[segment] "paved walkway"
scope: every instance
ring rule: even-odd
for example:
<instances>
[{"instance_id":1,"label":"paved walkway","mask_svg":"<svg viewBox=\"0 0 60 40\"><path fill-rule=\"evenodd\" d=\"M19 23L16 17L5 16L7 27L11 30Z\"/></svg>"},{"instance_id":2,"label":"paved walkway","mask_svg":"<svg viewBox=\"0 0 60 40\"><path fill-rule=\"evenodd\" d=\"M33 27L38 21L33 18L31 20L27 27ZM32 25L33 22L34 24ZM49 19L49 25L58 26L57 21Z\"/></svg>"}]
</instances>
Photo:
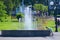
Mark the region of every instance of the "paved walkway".
<instances>
[{"instance_id":1,"label":"paved walkway","mask_svg":"<svg viewBox=\"0 0 60 40\"><path fill-rule=\"evenodd\" d=\"M54 33L54 36L52 37L0 37L0 40L60 40L60 33Z\"/></svg>"},{"instance_id":2,"label":"paved walkway","mask_svg":"<svg viewBox=\"0 0 60 40\"><path fill-rule=\"evenodd\" d=\"M54 33L54 36L52 37L45 37L49 40L60 40L60 32L58 33Z\"/></svg>"}]
</instances>

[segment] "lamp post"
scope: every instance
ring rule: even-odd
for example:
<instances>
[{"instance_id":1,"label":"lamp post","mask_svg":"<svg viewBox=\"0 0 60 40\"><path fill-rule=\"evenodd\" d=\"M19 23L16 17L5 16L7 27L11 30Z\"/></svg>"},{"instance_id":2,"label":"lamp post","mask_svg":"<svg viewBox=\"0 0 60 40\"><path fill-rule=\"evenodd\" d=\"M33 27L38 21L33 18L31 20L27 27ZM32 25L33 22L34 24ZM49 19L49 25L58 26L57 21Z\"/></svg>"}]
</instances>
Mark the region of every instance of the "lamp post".
<instances>
[{"instance_id":1,"label":"lamp post","mask_svg":"<svg viewBox=\"0 0 60 40\"><path fill-rule=\"evenodd\" d=\"M54 2L52 1L51 0L50 5L54 5Z\"/></svg>"},{"instance_id":2,"label":"lamp post","mask_svg":"<svg viewBox=\"0 0 60 40\"><path fill-rule=\"evenodd\" d=\"M55 24L55 32L58 32L57 20L57 7L58 6L54 7L54 12Z\"/></svg>"},{"instance_id":3,"label":"lamp post","mask_svg":"<svg viewBox=\"0 0 60 40\"><path fill-rule=\"evenodd\" d=\"M54 13L55 25L55 32L58 32L57 21L57 3L53 1L52 0L49 4L51 7L54 6L53 9L54 9Z\"/></svg>"}]
</instances>

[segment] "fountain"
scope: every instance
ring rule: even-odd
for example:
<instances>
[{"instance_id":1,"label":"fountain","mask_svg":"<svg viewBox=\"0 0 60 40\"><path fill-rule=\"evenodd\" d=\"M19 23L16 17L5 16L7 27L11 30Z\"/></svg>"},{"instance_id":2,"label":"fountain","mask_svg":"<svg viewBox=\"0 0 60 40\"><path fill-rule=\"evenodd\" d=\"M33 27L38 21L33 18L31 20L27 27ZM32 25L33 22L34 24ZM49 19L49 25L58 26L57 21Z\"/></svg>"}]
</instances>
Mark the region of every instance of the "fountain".
<instances>
[{"instance_id":1,"label":"fountain","mask_svg":"<svg viewBox=\"0 0 60 40\"><path fill-rule=\"evenodd\" d=\"M50 36L50 30L35 30L37 29L33 27L32 17L31 13L32 15L31 5L30 5L26 7L25 8L24 12L25 16L24 19L25 17L24 25L25 23L24 30L2 30L2 35L0 36L7 37L37 37L46 36ZM23 4L24 0L22 0L22 6L24 5L24 2ZM23 8L24 7L22 7L22 8Z\"/></svg>"},{"instance_id":2,"label":"fountain","mask_svg":"<svg viewBox=\"0 0 60 40\"><path fill-rule=\"evenodd\" d=\"M31 5L26 7L24 12L25 14L25 30L33 30L34 28L33 27L32 16L32 11L30 7L31 7Z\"/></svg>"}]
</instances>

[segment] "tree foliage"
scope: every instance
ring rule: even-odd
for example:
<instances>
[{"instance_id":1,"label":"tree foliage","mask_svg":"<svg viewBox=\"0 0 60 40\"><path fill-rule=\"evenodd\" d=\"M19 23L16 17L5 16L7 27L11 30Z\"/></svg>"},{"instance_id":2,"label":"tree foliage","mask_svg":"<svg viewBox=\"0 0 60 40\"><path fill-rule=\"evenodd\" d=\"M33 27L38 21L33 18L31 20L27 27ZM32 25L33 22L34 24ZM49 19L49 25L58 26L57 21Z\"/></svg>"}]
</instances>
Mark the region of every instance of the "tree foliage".
<instances>
[{"instance_id":1,"label":"tree foliage","mask_svg":"<svg viewBox=\"0 0 60 40\"><path fill-rule=\"evenodd\" d=\"M23 1L21 0L0 0L0 16L9 15L11 16L12 12L16 10L16 8L20 6L20 3ZM37 11L38 10L44 11L44 8L46 12L47 8L47 7L42 4L37 4L34 3L36 3L37 0L26 0L28 1L24 0L24 5L26 3L27 4L36 4L34 5L34 7ZM38 3L39 3L39 1L42 3L42 1L43 0L38 0Z\"/></svg>"},{"instance_id":2,"label":"tree foliage","mask_svg":"<svg viewBox=\"0 0 60 40\"><path fill-rule=\"evenodd\" d=\"M6 5L5 7L4 2L0 1L0 21L3 21L3 17L5 20L6 13L6 9L5 11Z\"/></svg>"},{"instance_id":3,"label":"tree foliage","mask_svg":"<svg viewBox=\"0 0 60 40\"><path fill-rule=\"evenodd\" d=\"M45 11L48 11L48 6L44 6L43 4L36 4L33 6L36 10L37 11L39 10L43 12Z\"/></svg>"},{"instance_id":4,"label":"tree foliage","mask_svg":"<svg viewBox=\"0 0 60 40\"><path fill-rule=\"evenodd\" d=\"M17 9L15 8L18 7L20 3L21 0L4 0L4 4L5 4L7 8L6 9L8 14L12 14L12 11Z\"/></svg>"},{"instance_id":5,"label":"tree foliage","mask_svg":"<svg viewBox=\"0 0 60 40\"><path fill-rule=\"evenodd\" d=\"M7 7L2 3L4 2L0 1L0 14L6 13L5 8Z\"/></svg>"},{"instance_id":6,"label":"tree foliage","mask_svg":"<svg viewBox=\"0 0 60 40\"><path fill-rule=\"evenodd\" d=\"M0 0L0 20L1 22L3 18L4 20L6 16L12 14L13 9L14 10L14 12L19 5L21 1L22 0Z\"/></svg>"}]
</instances>

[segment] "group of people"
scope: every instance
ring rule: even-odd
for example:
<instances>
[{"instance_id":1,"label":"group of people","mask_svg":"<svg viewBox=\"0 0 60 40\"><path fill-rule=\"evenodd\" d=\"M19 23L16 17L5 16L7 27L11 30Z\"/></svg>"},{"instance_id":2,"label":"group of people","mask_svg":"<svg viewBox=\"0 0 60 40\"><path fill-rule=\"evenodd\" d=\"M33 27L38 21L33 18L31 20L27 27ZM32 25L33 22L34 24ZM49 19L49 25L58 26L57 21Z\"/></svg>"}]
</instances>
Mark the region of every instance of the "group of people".
<instances>
[{"instance_id":1,"label":"group of people","mask_svg":"<svg viewBox=\"0 0 60 40\"><path fill-rule=\"evenodd\" d=\"M32 16L33 14L33 19L36 20L37 20L37 18L45 16L44 17L50 16L49 15L49 13L45 11L46 12L38 11L33 11Z\"/></svg>"},{"instance_id":2,"label":"group of people","mask_svg":"<svg viewBox=\"0 0 60 40\"><path fill-rule=\"evenodd\" d=\"M33 16L40 16L40 17L44 16L48 16L49 15L48 12L44 11L46 12L38 11L33 11Z\"/></svg>"}]
</instances>

